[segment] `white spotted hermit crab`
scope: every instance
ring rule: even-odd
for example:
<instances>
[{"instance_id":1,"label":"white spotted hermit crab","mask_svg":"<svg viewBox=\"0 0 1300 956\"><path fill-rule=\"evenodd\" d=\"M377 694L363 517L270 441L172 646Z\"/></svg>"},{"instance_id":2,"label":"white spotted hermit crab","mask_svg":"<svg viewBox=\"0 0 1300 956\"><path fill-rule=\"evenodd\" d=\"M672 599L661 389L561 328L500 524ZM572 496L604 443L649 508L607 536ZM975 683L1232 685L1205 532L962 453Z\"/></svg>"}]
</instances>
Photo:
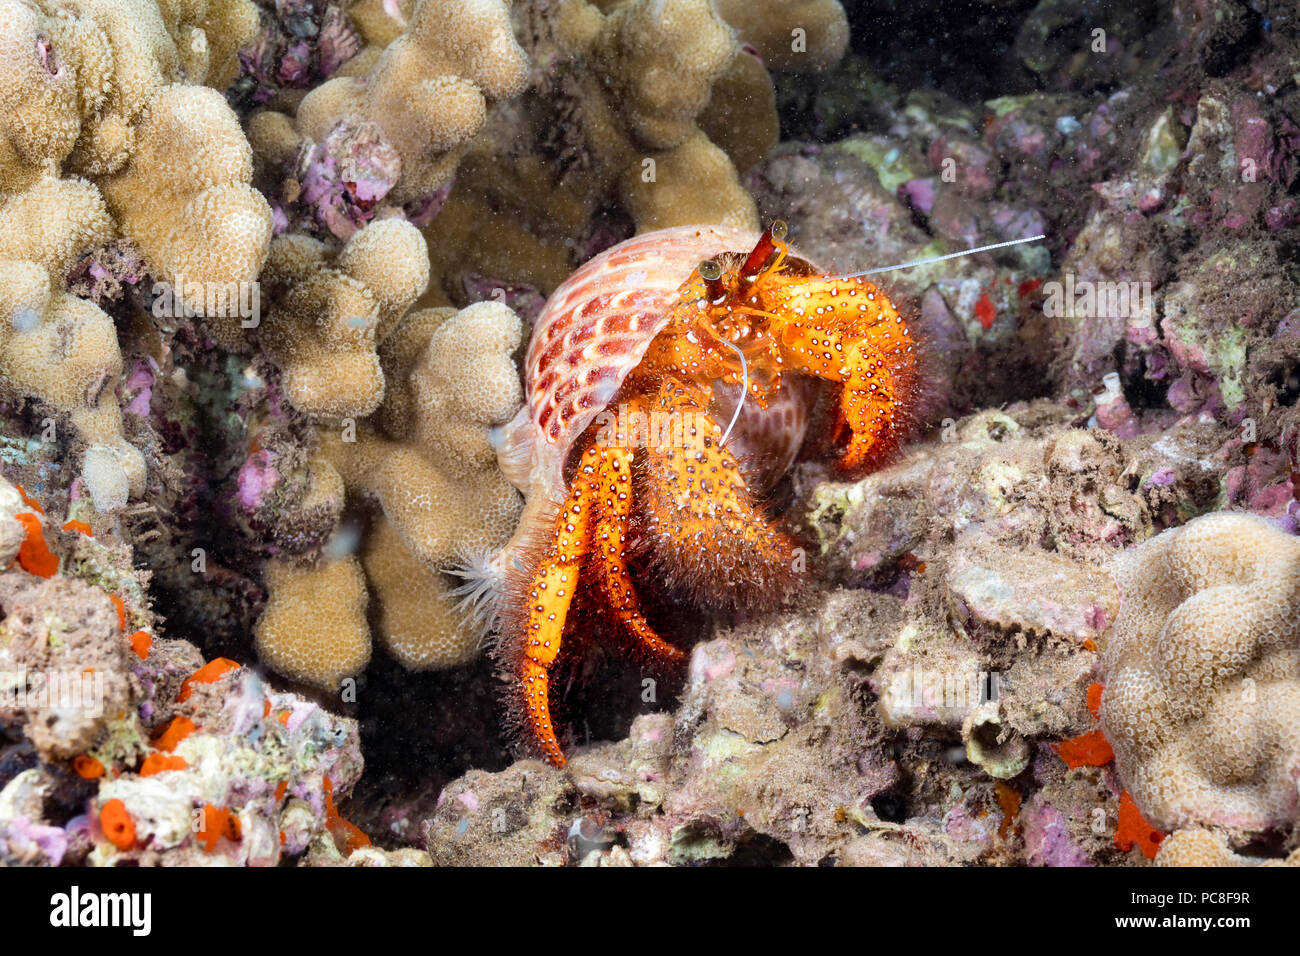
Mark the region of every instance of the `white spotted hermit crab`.
<instances>
[{"instance_id":1,"label":"white spotted hermit crab","mask_svg":"<svg viewBox=\"0 0 1300 956\"><path fill-rule=\"evenodd\" d=\"M842 472L857 475L878 464L904 441L920 386L914 334L885 293L862 278L829 276L790 250L780 221L759 236L737 228L694 226L659 230L622 243L585 264L554 292L537 320L526 356L526 404L501 435L501 469L528 497L525 515L512 541L465 591L495 600L500 618L496 655L516 701L515 715L528 739L555 766L566 762L551 712L550 673L564 647L582 635L589 614L613 623L635 651L659 663L680 663L685 652L660 634L637 592L653 588L659 600L687 600L704 607L768 605L788 588L797 541L764 511L761 498L806 447L833 449Z\"/></svg>"}]
</instances>

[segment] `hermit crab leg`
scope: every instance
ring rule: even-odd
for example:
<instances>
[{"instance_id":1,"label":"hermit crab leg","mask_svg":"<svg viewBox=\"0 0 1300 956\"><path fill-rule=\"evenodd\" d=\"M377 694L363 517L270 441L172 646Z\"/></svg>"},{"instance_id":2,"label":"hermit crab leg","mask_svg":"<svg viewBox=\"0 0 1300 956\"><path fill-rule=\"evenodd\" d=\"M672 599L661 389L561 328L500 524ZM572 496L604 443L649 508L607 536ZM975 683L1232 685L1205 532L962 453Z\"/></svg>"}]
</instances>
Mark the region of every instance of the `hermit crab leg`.
<instances>
[{"instance_id":1,"label":"hermit crab leg","mask_svg":"<svg viewBox=\"0 0 1300 956\"><path fill-rule=\"evenodd\" d=\"M601 450L594 447L587 451L567 499L557 516L554 539L528 587L528 608L525 622L523 656L520 673L528 723L535 741L552 764L562 768L566 763L550 717L548 673L559 652L566 619L580 575L582 563L590 548L593 512L599 496Z\"/></svg>"},{"instance_id":2,"label":"hermit crab leg","mask_svg":"<svg viewBox=\"0 0 1300 956\"><path fill-rule=\"evenodd\" d=\"M527 718L532 735L548 761L561 768L566 762L553 727L549 704L549 671L559 654L566 620L576 586L586 565L595 560L599 565L599 586L617 617L641 646L657 658L674 663L684 659L684 653L661 638L644 617L630 580L625 555L626 530L631 513L631 449L594 445L585 452L570 494L557 516L553 543L534 575L529 589L521 674Z\"/></svg>"},{"instance_id":3,"label":"hermit crab leg","mask_svg":"<svg viewBox=\"0 0 1300 956\"><path fill-rule=\"evenodd\" d=\"M632 500L631 477L632 454L630 450L601 448L601 497L594 538L595 558L600 563L599 580L603 594L618 619L640 646L657 659L669 663L682 662L686 655L682 650L663 640L644 617L630 577L626 559L627 528L631 516Z\"/></svg>"}]
</instances>

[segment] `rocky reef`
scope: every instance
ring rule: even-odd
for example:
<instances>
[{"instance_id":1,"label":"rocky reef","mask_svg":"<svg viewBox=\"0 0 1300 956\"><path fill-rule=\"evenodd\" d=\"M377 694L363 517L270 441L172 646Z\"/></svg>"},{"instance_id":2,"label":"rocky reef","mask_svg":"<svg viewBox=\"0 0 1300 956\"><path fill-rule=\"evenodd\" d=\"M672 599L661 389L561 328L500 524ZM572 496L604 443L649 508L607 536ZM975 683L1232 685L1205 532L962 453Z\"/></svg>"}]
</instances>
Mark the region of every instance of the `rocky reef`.
<instances>
[{"instance_id":1,"label":"rocky reef","mask_svg":"<svg viewBox=\"0 0 1300 956\"><path fill-rule=\"evenodd\" d=\"M0 722L0 863L20 865L1295 865L1300 862L1300 88L1300 9L1252 0L971 0L962 4L779 0L0 0ZM569 766L543 764L515 737L494 662L489 568L526 513L505 428L525 407L524 350L547 297L580 266L623 240L669 226L759 227L779 218L798 254L830 276L903 265L874 277L915 330L923 386L907 447L864 478L845 480L815 435L766 502L798 541L791 595L701 615L648 588L649 614L690 657L675 671L628 657L594 635L552 684Z\"/></svg>"}]
</instances>

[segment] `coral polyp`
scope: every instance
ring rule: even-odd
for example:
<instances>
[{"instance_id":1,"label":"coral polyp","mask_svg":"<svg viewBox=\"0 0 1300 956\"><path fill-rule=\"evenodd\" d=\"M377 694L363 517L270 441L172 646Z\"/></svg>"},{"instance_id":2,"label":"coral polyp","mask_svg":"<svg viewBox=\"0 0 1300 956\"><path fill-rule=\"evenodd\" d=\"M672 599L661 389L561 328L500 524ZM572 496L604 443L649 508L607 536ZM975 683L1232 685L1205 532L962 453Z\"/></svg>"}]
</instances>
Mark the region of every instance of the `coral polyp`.
<instances>
[{"instance_id":1,"label":"coral polyp","mask_svg":"<svg viewBox=\"0 0 1300 956\"><path fill-rule=\"evenodd\" d=\"M756 239L691 226L659 231L615 247L593 260L555 293L537 324L528 357L528 402L506 442L503 467L527 477L530 509L503 561L509 561L499 653L503 673L522 689L522 720L536 747L557 767L566 762L550 711L549 673L561 650L570 608L580 587L593 588L598 602L639 650L662 662L680 662L684 652L658 633L644 615L629 565L629 551L642 551L661 585L703 604L762 604L788 586L799 546L763 509L760 497L801 451L820 385L829 387L833 418L822 422L842 472L860 472L899 447L918 391L917 356L909 327L885 293L862 279L822 275L785 243L786 225L778 221Z\"/></svg>"}]
</instances>

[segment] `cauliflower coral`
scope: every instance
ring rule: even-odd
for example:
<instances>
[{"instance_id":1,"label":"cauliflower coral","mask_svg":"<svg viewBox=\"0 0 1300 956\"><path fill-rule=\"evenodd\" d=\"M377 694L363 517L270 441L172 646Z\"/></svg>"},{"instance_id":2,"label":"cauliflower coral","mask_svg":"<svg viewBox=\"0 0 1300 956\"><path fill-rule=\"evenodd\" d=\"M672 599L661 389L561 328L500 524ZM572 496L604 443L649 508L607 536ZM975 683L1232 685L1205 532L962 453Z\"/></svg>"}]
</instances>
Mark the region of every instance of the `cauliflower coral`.
<instances>
[{"instance_id":1,"label":"cauliflower coral","mask_svg":"<svg viewBox=\"0 0 1300 956\"><path fill-rule=\"evenodd\" d=\"M84 477L99 510L119 507L144 490L145 466L141 453L125 442L114 392L122 362L112 321L93 304L71 296L66 289L67 273L81 256L116 237L130 238L142 252L155 277L189 289L254 281L265 258L270 232L270 207L251 185L251 153L237 120L217 89L226 86L237 72L236 48L254 36L257 14L249 0L198 0L160 5L150 0L0 0L0 277L4 332L0 332L0 381L16 391L34 395L66 414L88 444ZM188 304L201 310L208 298L201 290Z\"/></svg>"},{"instance_id":2,"label":"cauliflower coral","mask_svg":"<svg viewBox=\"0 0 1300 956\"><path fill-rule=\"evenodd\" d=\"M563 7L556 32L560 48L577 66L581 79L585 133L593 155L598 156L605 174L618 180L618 190L641 231L697 222L713 222L755 227L758 215L728 156L697 127L697 117L708 105L713 84L725 75L739 52L732 31L709 0L633 0L615 5L605 13L590 4L574 1Z\"/></svg>"},{"instance_id":3,"label":"cauliflower coral","mask_svg":"<svg viewBox=\"0 0 1300 956\"><path fill-rule=\"evenodd\" d=\"M716 6L722 17L739 31L741 40L757 48L765 64L776 71L815 72L833 66L848 48L849 26L846 14L838 0L716 0Z\"/></svg>"},{"instance_id":4,"label":"cauliflower coral","mask_svg":"<svg viewBox=\"0 0 1300 956\"><path fill-rule=\"evenodd\" d=\"M493 439L496 427L510 420L522 404L522 389L512 356L524 336L521 320L503 304L485 301L465 308L419 310L406 316L379 348L387 390L379 412L354 430L320 429L322 481L340 478L351 496L379 504L359 557L333 556L309 566L278 558L269 564L267 578L271 599L256 629L259 654L273 669L313 686L332 689L367 665L371 646L365 611L368 597L377 601L377 637L386 650L410 670L443 669L465 663L477 653L482 631L458 612L448 573L472 557L500 549L517 525L523 501L497 468Z\"/></svg>"},{"instance_id":5,"label":"cauliflower coral","mask_svg":"<svg viewBox=\"0 0 1300 956\"><path fill-rule=\"evenodd\" d=\"M314 88L298 101L278 102L250 118L249 134L260 161L269 168L294 171L290 178L304 187L281 196L286 207L302 201L315 206L320 219L335 236L346 236L362 222L410 203L416 208L449 184L470 142L484 126L490 103L522 93L528 78L528 60L512 33L508 5L500 0L425 0L377 4L363 1L348 8L349 18L365 46L339 68L337 74Z\"/></svg>"},{"instance_id":6,"label":"cauliflower coral","mask_svg":"<svg viewBox=\"0 0 1300 956\"><path fill-rule=\"evenodd\" d=\"M379 405L385 393L385 379L376 349L427 286L429 270L426 245L418 230L405 220L393 219L373 223L353 235L337 256L330 256L324 243L302 235L282 235L274 241L263 280L274 306L258 337L266 353L281 370L283 387L289 403L318 421L370 415Z\"/></svg>"}]
</instances>

